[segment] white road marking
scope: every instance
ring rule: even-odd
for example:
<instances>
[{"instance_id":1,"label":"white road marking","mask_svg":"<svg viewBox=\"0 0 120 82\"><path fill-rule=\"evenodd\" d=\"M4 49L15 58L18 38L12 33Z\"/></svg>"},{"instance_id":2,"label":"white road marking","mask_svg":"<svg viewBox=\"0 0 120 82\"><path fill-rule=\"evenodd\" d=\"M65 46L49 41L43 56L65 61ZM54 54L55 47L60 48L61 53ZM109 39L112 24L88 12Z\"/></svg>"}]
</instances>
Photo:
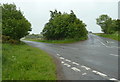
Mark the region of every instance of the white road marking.
<instances>
[{"instance_id":1,"label":"white road marking","mask_svg":"<svg viewBox=\"0 0 120 82\"><path fill-rule=\"evenodd\" d=\"M111 78L106 75L106 74L93 70L90 69L92 68L86 67L88 66L81 65L81 67L86 69L87 70L91 70L91 71L96 74L101 76L104 77L108 78L109 80L113 80L119 82L120 82L120 81L114 78ZM68 67L71 67L71 68L73 70L76 72L81 72L81 70L79 68L73 67L72 68L71 65L68 64L63 61L61 61L62 64ZM65 61L71 62L71 60L66 59L62 57L59 58L61 59L65 59ZM79 65L78 63L74 62L72 62L72 64ZM111 54L109 55L117 56L119 55ZM82 73L82 75L86 75L88 73Z\"/></svg>"},{"instance_id":2,"label":"white road marking","mask_svg":"<svg viewBox=\"0 0 120 82\"><path fill-rule=\"evenodd\" d=\"M65 62L61 61L62 64Z\"/></svg>"},{"instance_id":3,"label":"white road marking","mask_svg":"<svg viewBox=\"0 0 120 82\"><path fill-rule=\"evenodd\" d=\"M106 43L109 43L107 40Z\"/></svg>"},{"instance_id":4,"label":"white road marking","mask_svg":"<svg viewBox=\"0 0 120 82\"><path fill-rule=\"evenodd\" d=\"M108 76L107 75L97 71L93 70L92 72L104 77Z\"/></svg>"},{"instance_id":5,"label":"white road marking","mask_svg":"<svg viewBox=\"0 0 120 82\"><path fill-rule=\"evenodd\" d=\"M60 57L60 59L65 59L62 57Z\"/></svg>"},{"instance_id":6,"label":"white road marking","mask_svg":"<svg viewBox=\"0 0 120 82\"><path fill-rule=\"evenodd\" d=\"M116 80L118 79L112 78L108 79L111 80Z\"/></svg>"},{"instance_id":7,"label":"white road marking","mask_svg":"<svg viewBox=\"0 0 120 82\"><path fill-rule=\"evenodd\" d=\"M106 77L107 75L100 72L97 72L97 74L99 74L101 76Z\"/></svg>"},{"instance_id":8,"label":"white road marking","mask_svg":"<svg viewBox=\"0 0 120 82\"><path fill-rule=\"evenodd\" d=\"M109 41L105 41L108 43L113 43L115 42Z\"/></svg>"},{"instance_id":9,"label":"white road marking","mask_svg":"<svg viewBox=\"0 0 120 82\"><path fill-rule=\"evenodd\" d=\"M117 56L119 55L113 54L109 54L113 56Z\"/></svg>"},{"instance_id":10,"label":"white road marking","mask_svg":"<svg viewBox=\"0 0 120 82\"><path fill-rule=\"evenodd\" d=\"M98 71L93 70L92 72L96 73Z\"/></svg>"},{"instance_id":11,"label":"white road marking","mask_svg":"<svg viewBox=\"0 0 120 82\"><path fill-rule=\"evenodd\" d=\"M56 55L61 56L59 54Z\"/></svg>"},{"instance_id":12,"label":"white road marking","mask_svg":"<svg viewBox=\"0 0 120 82\"><path fill-rule=\"evenodd\" d=\"M107 46L103 43L103 42L98 39L97 39L100 43L106 47L109 47Z\"/></svg>"},{"instance_id":13,"label":"white road marking","mask_svg":"<svg viewBox=\"0 0 120 82\"><path fill-rule=\"evenodd\" d=\"M62 64L68 67L70 67L72 66L66 63Z\"/></svg>"},{"instance_id":14,"label":"white road marking","mask_svg":"<svg viewBox=\"0 0 120 82\"><path fill-rule=\"evenodd\" d=\"M75 67L72 67L71 69L77 72L80 72L81 70Z\"/></svg>"},{"instance_id":15,"label":"white road marking","mask_svg":"<svg viewBox=\"0 0 120 82\"><path fill-rule=\"evenodd\" d=\"M71 60L65 59L65 61L71 62Z\"/></svg>"},{"instance_id":16,"label":"white road marking","mask_svg":"<svg viewBox=\"0 0 120 82\"><path fill-rule=\"evenodd\" d=\"M88 73L84 73L81 75L86 75Z\"/></svg>"},{"instance_id":17,"label":"white road marking","mask_svg":"<svg viewBox=\"0 0 120 82\"><path fill-rule=\"evenodd\" d=\"M85 70L90 70L90 68L85 66L81 66L81 67L87 69Z\"/></svg>"},{"instance_id":18,"label":"white road marking","mask_svg":"<svg viewBox=\"0 0 120 82\"><path fill-rule=\"evenodd\" d=\"M78 63L74 62L72 62L72 64L79 65Z\"/></svg>"},{"instance_id":19,"label":"white road marking","mask_svg":"<svg viewBox=\"0 0 120 82\"><path fill-rule=\"evenodd\" d=\"M100 43L106 47L109 47L107 46L102 42Z\"/></svg>"}]
</instances>

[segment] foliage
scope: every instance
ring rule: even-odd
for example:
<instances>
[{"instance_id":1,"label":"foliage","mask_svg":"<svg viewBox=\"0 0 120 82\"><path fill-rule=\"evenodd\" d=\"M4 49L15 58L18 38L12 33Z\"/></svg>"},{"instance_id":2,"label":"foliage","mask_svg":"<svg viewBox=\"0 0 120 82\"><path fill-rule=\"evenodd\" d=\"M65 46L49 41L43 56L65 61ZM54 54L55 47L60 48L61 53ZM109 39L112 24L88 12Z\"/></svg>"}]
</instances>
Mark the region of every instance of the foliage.
<instances>
[{"instance_id":1,"label":"foliage","mask_svg":"<svg viewBox=\"0 0 120 82\"><path fill-rule=\"evenodd\" d=\"M100 25L100 27L101 27L103 32L107 34L112 34L119 30L120 30L120 27L118 25L120 24L119 20L114 20L110 17L107 15L100 15L102 16L98 16L100 17L96 19L98 25Z\"/></svg>"},{"instance_id":2,"label":"foliage","mask_svg":"<svg viewBox=\"0 0 120 82\"><path fill-rule=\"evenodd\" d=\"M87 37L87 31L85 27L87 26L82 22L82 21L78 19L72 10L71 9L71 13L69 14L65 13L61 13L59 10L59 13L56 9L55 11L50 11L51 14L50 15L51 17L48 23L46 23L44 28L42 32L43 36L48 40L60 40L65 39L76 38Z\"/></svg>"},{"instance_id":3,"label":"foliage","mask_svg":"<svg viewBox=\"0 0 120 82\"><path fill-rule=\"evenodd\" d=\"M40 34L30 34L26 36L25 37L25 38L30 39L39 39L37 38L41 39L44 37Z\"/></svg>"},{"instance_id":4,"label":"foliage","mask_svg":"<svg viewBox=\"0 0 120 82\"><path fill-rule=\"evenodd\" d=\"M120 19L117 19L116 21L116 25L117 25L115 29L115 31L116 31L120 32Z\"/></svg>"},{"instance_id":5,"label":"foliage","mask_svg":"<svg viewBox=\"0 0 120 82\"><path fill-rule=\"evenodd\" d=\"M31 31L31 25L28 20L24 17L21 11L16 9L16 5L14 4L4 4L0 6L1 8L2 6L2 34L8 36L9 36L13 39L18 40L28 34L29 34L29 31Z\"/></svg>"},{"instance_id":6,"label":"foliage","mask_svg":"<svg viewBox=\"0 0 120 82\"><path fill-rule=\"evenodd\" d=\"M11 38L9 37L11 36L8 36L2 35L2 43L7 43L18 44L20 42Z\"/></svg>"}]
</instances>

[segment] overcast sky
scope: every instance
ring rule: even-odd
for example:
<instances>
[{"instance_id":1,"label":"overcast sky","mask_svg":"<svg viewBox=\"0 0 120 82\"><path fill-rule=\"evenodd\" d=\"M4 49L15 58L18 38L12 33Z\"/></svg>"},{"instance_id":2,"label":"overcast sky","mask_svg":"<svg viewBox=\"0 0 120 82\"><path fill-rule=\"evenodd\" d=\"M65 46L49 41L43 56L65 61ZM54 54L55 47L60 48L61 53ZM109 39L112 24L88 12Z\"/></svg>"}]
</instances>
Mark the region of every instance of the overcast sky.
<instances>
[{"instance_id":1,"label":"overcast sky","mask_svg":"<svg viewBox=\"0 0 120 82\"><path fill-rule=\"evenodd\" d=\"M96 24L96 18L100 16L102 14L106 14L110 16L111 18L116 19L118 18L118 1L120 0L0 0L0 3L15 3L18 9L19 7L23 13L24 11L24 16L29 20L32 25L32 32L30 33L34 33L36 34L41 32L44 27L44 26L48 21L50 17L50 12L48 11L57 9L58 11L70 13L70 10L73 10L74 12L80 20L84 20L82 21L88 26L86 27L88 31L97 32L101 32L101 28L97 25Z\"/></svg>"}]
</instances>

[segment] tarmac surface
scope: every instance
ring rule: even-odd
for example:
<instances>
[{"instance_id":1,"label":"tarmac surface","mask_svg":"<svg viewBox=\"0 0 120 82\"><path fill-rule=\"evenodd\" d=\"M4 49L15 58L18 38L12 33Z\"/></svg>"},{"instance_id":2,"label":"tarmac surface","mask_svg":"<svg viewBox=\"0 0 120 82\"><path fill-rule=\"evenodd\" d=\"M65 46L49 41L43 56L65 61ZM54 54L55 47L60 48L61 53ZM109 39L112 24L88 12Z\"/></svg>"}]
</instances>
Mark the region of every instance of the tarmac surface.
<instances>
[{"instance_id":1,"label":"tarmac surface","mask_svg":"<svg viewBox=\"0 0 120 82\"><path fill-rule=\"evenodd\" d=\"M61 61L61 64L64 77L65 75L66 80L113 80L117 82L119 81L118 78L118 66L119 68L118 62L119 54L118 54L120 47L118 46L119 42L117 41L106 38L100 37L93 34L88 34L88 40L78 42L70 44L54 44L38 42L30 41L23 40L23 42L28 43L26 44L30 45L34 47L37 47L41 49L46 51L51 54L56 58Z\"/></svg>"}]
</instances>

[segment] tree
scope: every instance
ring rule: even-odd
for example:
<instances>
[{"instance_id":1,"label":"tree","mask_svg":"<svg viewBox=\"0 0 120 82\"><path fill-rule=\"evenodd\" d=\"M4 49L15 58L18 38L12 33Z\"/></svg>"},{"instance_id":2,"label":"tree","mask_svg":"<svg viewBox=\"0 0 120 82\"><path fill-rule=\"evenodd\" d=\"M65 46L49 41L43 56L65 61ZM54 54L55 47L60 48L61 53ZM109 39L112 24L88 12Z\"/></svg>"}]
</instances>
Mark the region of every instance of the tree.
<instances>
[{"instance_id":1,"label":"tree","mask_svg":"<svg viewBox=\"0 0 120 82\"><path fill-rule=\"evenodd\" d=\"M119 30L119 25L118 27L119 23L119 20L114 20L110 17L107 15L101 15L100 17L96 19L98 25L100 25L103 32L107 34L112 34Z\"/></svg>"},{"instance_id":2,"label":"tree","mask_svg":"<svg viewBox=\"0 0 120 82\"><path fill-rule=\"evenodd\" d=\"M16 5L14 4L3 4L2 6L1 4L2 10L2 34L6 36L10 36L11 38L17 40L21 40L19 39L27 35L27 33L28 35L30 30L31 32L31 25L29 21L24 17L21 11L16 9Z\"/></svg>"},{"instance_id":3,"label":"tree","mask_svg":"<svg viewBox=\"0 0 120 82\"><path fill-rule=\"evenodd\" d=\"M112 19L107 15L100 15L102 16L98 16L100 17L95 20L97 20L97 24L101 26L103 32L105 33L109 33L110 27L110 23L111 25Z\"/></svg>"},{"instance_id":4,"label":"tree","mask_svg":"<svg viewBox=\"0 0 120 82\"><path fill-rule=\"evenodd\" d=\"M87 37L87 31L85 27L86 26L82 21L78 19L72 10L71 9L71 13L69 14L65 13L61 13L59 10L59 13L56 9L55 11L50 11L51 14L50 15L51 17L48 23L46 23L44 28L42 32L43 35L46 39L51 40L67 39L72 38L76 38Z\"/></svg>"},{"instance_id":5,"label":"tree","mask_svg":"<svg viewBox=\"0 0 120 82\"><path fill-rule=\"evenodd\" d=\"M120 19L117 19L116 22L116 26L115 31L116 31L120 32Z\"/></svg>"}]
</instances>

